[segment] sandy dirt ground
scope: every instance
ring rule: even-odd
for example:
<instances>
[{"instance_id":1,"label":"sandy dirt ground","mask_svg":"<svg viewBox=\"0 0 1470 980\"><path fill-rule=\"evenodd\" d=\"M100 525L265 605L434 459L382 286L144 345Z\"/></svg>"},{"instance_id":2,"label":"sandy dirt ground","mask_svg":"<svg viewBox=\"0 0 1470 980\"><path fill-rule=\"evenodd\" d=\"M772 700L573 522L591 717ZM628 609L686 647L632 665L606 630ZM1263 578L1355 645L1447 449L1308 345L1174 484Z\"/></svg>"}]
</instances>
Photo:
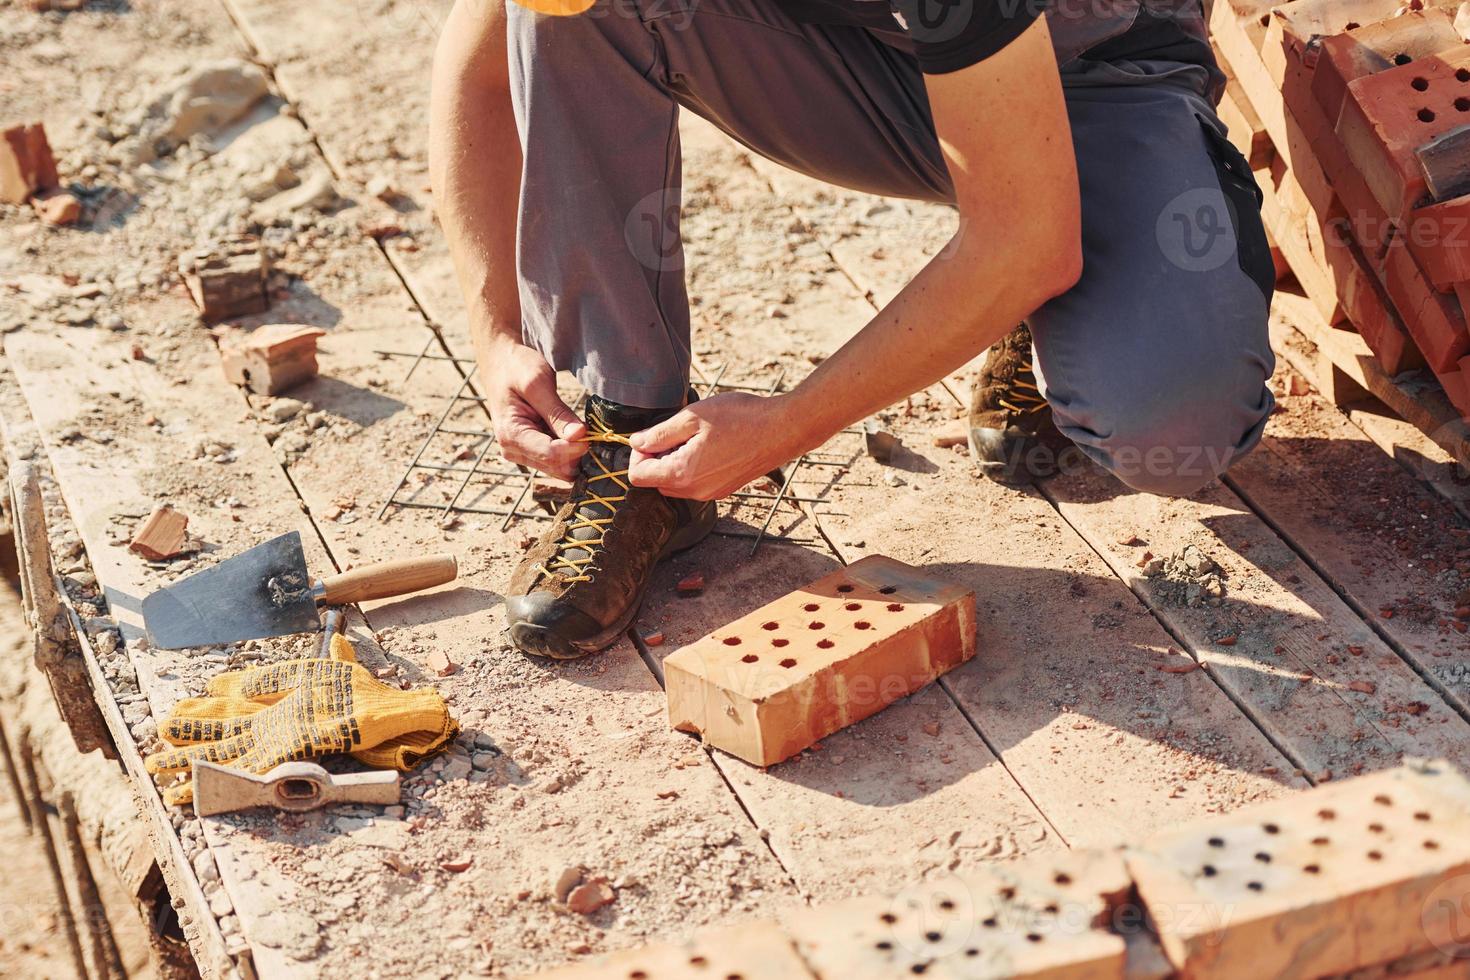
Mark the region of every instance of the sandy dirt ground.
<instances>
[{"instance_id":1,"label":"sandy dirt ground","mask_svg":"<svg viewBox=\"0 0 1470 980\"><path fill-rule=\"evenodd\" d=\"M857 434L838 435L797 474L792 492L817 503L783 507L757 551L761 501L727 503L716 537L659 569L634 633L601 657L563 666L526 660L505 646L501 589L542 522L529 505L504 521L526 480L488 452L479 405L462 401L430 440L470 351L427 181L424 142L428 60L446 3L133 0L42 14L0 3L0 96L7 117L45 120L65 181L85 206L78 227L50 228L28 206L0 207L0 310L9 384L28 401L72 512L55 527L61 565L134 741L156 747L158 717L218 672L302 654L310 637L165 654L114 628L99 582L128 600L276 534L298 528L317 569L444 549L460 557L461 580L420 598L367 604L351 633L365 664L386 681L441 690L464 729L451 750L409 777L400 808L337 807L306 816L171 817L223 943L250 951L262 976L516 975L630 945L1064 847L1102 845L1418 754L1469 752L1470 654L1457 612L1470 576L1464 521L1332 408L1283 372L1273 383L1284 404L1251 467L1188 502L1156 502L1089 471L1037 492L979 482L963 447L944 444L965 406L974 365L878 416L904 447L886 466L867 456ZM874 552L925 565L976 590L982 655L941 682L768 771L746 766L665 727L661 659L708 631L840 565ZM792 385L866 320L952 233L950 211L827 188L762 163L700 121L685 119L685 222L696 356L706 377L752 386ZM282 398L246 397L223 381L214 337L200 322L175 270L178 255L199 243L239 231L260 234L271 257L270 311L230 323L304 322L322 327L321 377ZM201 551L169 562L144 562L124 549L133 528L162 499L188 511ZM244 108L223 124L179 110L203 71ZM5 937L19 971L51 976L55 940ZM565 901L576 882L607 884L616 900L583 915ZM702 596L679 597L675 583L695 570L707 578Z\"/></svg>"}]
</instances>

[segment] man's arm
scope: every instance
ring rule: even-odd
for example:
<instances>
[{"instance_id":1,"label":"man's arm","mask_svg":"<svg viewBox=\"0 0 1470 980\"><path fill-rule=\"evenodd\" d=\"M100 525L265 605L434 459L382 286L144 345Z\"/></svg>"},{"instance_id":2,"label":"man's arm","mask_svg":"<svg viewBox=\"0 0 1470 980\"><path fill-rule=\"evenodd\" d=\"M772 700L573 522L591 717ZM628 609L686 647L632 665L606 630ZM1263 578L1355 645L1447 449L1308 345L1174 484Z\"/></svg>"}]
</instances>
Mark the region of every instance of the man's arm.
<instances>
[{"instance_id":1,"label":"man's arm","mask_svg":"<svg viewBox=\"0 0 1470 980\"><path fill-rule=\"evenodd\" d=\"M1057 66L1045 20L1041 18L1011 44L987 60L951 74L925 76L933 117L955 190L961 221L954 239L873 320L790 393L779 396L722 395L692 405L668 421L635 436L631 481L677 496L714 500L825 441L835 432L938 381L990 346L1051 298L1073 287L1081 273L1080 199L1075 157Z\"/></svg>"},{"instance_id":2,"label":"man's arm","mask_svg":"<svg viewBox=\"0 0 1470 980\"><path fill-rule=\"evenodd\" d=\"M441 34L434 59L430 111L429 161L437 216L447 240L466 305L478 364L477 382L489 405L504 457L567 478L587 446L579 441L586 428L557 394L554 372L539 352L523 345L515 256L521 158L510 98L504 7L500 0L456 0Z\"/></svg>"}]
</instances>

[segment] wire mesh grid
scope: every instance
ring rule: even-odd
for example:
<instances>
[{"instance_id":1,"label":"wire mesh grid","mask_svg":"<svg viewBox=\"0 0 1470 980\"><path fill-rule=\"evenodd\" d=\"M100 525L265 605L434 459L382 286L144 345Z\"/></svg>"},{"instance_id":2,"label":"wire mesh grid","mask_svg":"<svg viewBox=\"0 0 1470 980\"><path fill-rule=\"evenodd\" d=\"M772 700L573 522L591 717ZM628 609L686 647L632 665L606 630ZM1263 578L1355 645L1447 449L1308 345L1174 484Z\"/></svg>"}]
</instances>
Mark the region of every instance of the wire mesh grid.
<instances>
[{"instance_id":1,"label":"wire mesh grid","mask_svg":"<svg viewBox=\"0 0 1470 980\"><path fill-rule=\"evenodd\" d=\"M421 351L377 350L378 357L410 362L400 384L409 384L424 361L448 361L461 379L375 516L382 521L394 508L437 510L440 523L449 523L463 515L500 516L500 530L507 530L515 520L549 520L556 510L549 497L536 496L536 473L491 455L496 442L482 398L474 387L475 361L434 350L440 338L431 336ZM767 541L816 547L842 558L821 529L818 511L852 463L853 454L830 450L809 452L765 478L772 490L746 489L732 495L723 505L724 516L736 518L716 526L716 535L752 539L752 556ZM780 369L769 383L759 385L725 381L728 364L708 372L695 363L692 385L702 399L721 392L740 391L770 395L782 392L787 371ZM754 512L754 527L739 519L748 508ZM436 488L445 490L438 501L426 499ZM793 533L804 524L813 532L800 537ZM811 493L798 492L804 483L817 484ZM842 436L861 436L860 429L847 429ZM448 488L437 487L440 480L451 482Z\"/></svg>"}]
</instances>

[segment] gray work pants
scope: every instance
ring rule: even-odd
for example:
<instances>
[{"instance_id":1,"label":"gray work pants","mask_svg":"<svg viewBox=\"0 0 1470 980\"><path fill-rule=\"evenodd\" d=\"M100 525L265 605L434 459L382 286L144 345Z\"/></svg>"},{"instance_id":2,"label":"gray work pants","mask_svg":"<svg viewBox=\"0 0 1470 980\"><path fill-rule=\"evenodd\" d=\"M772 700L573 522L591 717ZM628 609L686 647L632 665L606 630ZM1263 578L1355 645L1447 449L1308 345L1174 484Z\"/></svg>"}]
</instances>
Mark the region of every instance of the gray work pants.
<instances>
[{"instance_id":1,"label":"gray work pants","mask_svg":"<svg viewBox=\"0 0 1470 980\"><path fill-rule=\"evenodd\" d=\"M935 134L921 74L913 57L866 29L799 24L782 13L779 0L602 0L585 16L553 19L509 5L510 82L524 158L518 240L523 325L526 341L601 397L639 407L674 407L684 396L690 363L689 314L678 225L681 161L677 120L681 106L699 114L754 151L803 173L855 190L952 203L952 187ZM1198 66L1154 61L1097 63L1076 59L1062 69L1081 182L1084 270L1080 283L1029 318L1039 371L1058 426L1081 450L1134 488L1164 494L1193 493L1256 443L1274 403L1265 383L1275 367L1266 332L1272 273L1253 180L1206 96L1208 73Z\"/></svg>"}]
</instances>

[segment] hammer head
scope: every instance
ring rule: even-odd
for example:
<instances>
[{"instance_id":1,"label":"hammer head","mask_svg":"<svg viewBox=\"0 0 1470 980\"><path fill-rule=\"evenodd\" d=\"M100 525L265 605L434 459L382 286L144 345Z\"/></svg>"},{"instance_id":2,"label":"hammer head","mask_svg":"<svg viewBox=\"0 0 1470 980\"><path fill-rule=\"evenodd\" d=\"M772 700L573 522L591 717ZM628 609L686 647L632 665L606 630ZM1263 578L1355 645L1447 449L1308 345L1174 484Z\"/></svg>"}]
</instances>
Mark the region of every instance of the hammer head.
<instances>
[{"instance_id":1,"label":"hammer head","mask_svg":"<svg viewBox=\"0 0 1470 980\"><path fill-rule=\"evenodd\" d=\"M201 817L267 805L288 812L304 812L335 803L394 804L400 801L400 774L394 770L334 775L313 762L291 762L283 764L264 774L256 774L200 760L194 763L192 773L195 813Z\"/></svg>"}]
</instances>

